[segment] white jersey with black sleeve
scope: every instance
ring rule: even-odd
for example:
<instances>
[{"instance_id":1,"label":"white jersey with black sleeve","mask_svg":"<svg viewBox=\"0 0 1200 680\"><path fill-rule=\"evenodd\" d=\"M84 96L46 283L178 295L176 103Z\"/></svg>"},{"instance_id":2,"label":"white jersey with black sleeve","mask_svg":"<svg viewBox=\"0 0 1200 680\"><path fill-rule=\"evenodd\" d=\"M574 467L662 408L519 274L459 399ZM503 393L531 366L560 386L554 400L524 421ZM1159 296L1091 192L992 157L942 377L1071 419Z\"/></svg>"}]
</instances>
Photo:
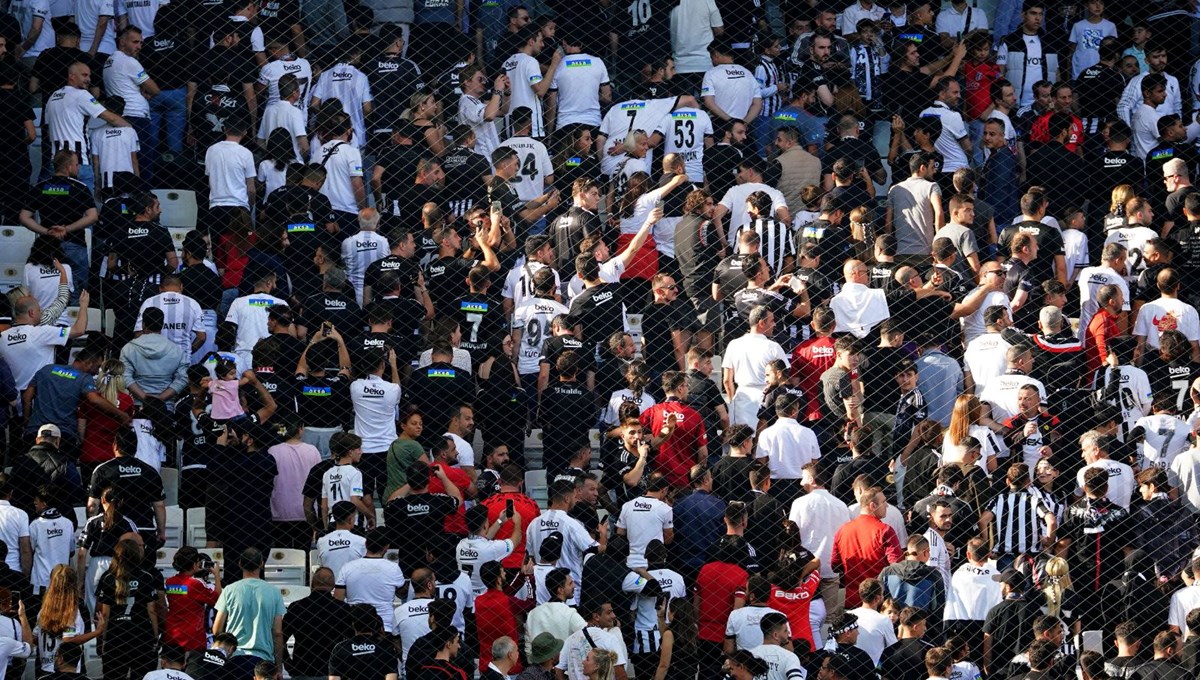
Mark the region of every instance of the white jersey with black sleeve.
<instances>
[{"instance_id":1,"label":"white jersey with black sleeve","mask_svg":"<svg viewBox=\"0 0 1200 680\"><path fill-rule=\"evenodd\" d=\"M52 154L64 149L75 151L82 165L90 164L89 122L107 111L88 91L68 85L53 92L46 101L43 113L44 121L48 129Z\"/></svg>"}]
</instances>

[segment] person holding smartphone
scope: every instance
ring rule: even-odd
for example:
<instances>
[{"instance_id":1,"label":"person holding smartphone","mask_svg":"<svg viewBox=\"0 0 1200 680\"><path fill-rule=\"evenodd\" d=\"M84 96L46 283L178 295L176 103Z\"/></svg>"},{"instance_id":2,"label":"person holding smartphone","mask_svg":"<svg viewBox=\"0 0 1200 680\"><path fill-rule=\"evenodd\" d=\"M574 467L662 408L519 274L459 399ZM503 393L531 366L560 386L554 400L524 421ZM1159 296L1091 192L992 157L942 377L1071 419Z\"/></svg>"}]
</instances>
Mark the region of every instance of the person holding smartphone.
<instances>
[{"instance_id":1,"label":"person holding smartphone","mask_svg":"<svg viewBox=\"0 0 1200 680\"><path fill-rule=\"evenodd\" d=\"M511 520L518 513L527 527L541 512L537 502L523 492L524 476L524 469L518 464L510 462L499 469L499 491L490 495L479 503L488 510L488 522L493 523L499 521L503 522L493 538L508 539L513 542L513 551L499 561L505 569L520 569L524 563L526 555L525 532Z\"/></svg>"},{"instance_id":2,"label":"person holding smartphone","mask_svg":"<svg viewBox=\"0 0 1200 680\"><path fill-rule=\"evenodd\" d=\"M501 560L512 554L514 547L513 539L498 539L494 538L505 522L511 520L514 535L523 533L522 517L519 512L507 506L504 514L491 521L486 507L477 504L466 511L466 520L470 535L459 542L455 552L457 567L470 577L472 589L477 597L487 591L487 586L480 576L479 567L488 562Z\"/></svg>"}]
</instances>

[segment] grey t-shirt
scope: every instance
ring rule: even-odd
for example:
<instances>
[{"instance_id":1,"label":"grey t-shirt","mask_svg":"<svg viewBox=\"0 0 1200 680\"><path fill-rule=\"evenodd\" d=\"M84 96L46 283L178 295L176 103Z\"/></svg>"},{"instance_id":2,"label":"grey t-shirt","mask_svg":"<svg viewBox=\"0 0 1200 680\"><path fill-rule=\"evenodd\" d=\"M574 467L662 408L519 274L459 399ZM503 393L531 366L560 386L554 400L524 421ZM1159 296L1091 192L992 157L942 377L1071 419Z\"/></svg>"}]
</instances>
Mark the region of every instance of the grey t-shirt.
<instances>
[{"instance_id":1,"label":"grey t-shirt","mask_svg":"<svg viewBox=\"0 0 1200 680\"><path fill-rule=\"evenodd\" d=\"M892 210L894 230L897 241L897 253L901 255L927 255L931 252L932 240L936 230L931 196L941 196L940 187L936 183L923 179L911 177L891 187L888 196L888 207Z\"/></svg>"},{"instance_id":2,"label":"grey t-shirt","mask_svg":"<svg viewBox=\"0 0 1200 680\"><path fill-rule=\"evenodd\" d=\"M964 259L968 256L977 252L978 248L976 239L969 227L953 222L948 222L940 229L935 234L934 239L943 237L948 238L954 243L960 259Z\"/></svg>"},{"instance_id":3,"label":"grey t-shirt","mask_svg":"<svg viewBox=\"0 0 1200 680\"><path fill-rule=\"evenodd\" d=\"M825 405L831 414L840 419L844 419L847 415L843 400L853 397L853 383L850 372L835 365L825 371L820 378Z\"/></svg>"}]
</instances>

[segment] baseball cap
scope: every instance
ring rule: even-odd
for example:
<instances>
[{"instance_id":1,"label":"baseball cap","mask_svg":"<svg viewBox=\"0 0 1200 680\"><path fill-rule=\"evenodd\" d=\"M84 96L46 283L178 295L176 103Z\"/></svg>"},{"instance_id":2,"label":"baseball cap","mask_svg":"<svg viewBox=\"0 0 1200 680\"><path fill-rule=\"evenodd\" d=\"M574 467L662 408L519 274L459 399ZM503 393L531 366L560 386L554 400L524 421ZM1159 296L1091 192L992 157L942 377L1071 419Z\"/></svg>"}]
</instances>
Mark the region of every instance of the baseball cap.
<instances>
[{"instance_id":1,"label":"baseball cap","mask_svg":"<svg viewBox=\"0 0 1200 680\"><path fill-rule=\"evenodd\" d=\"M1028 584L1028 579L1027 575L1013 568L1009 568L998 574L993 575L992 580L1007 585L1015 591L1023 592Z\"/></svg>"},{"instance_id":2,"label":"baseball cap","mask_svg":"<svg viewBox=\"0 0 1200 680\"><path fill-rule=\"evenodd\" d=\"M546 632L542 632L535 637L530 644L530 651L528 655L528 660L530 664L540 664L552 658L560 652L563 646L563 641L555 637L552 633Z\"/></svg>"},{"instance_id":3,"label":"baseball cap","mask_svg":"<svg viewBox=\"0 0 1200 680\"><path fill-rule=\"evenodd\" d=\"M44 424L37 431L37 437L44 437L61 438L61 431L55 424Z\"/></svg>"}]
</instances>

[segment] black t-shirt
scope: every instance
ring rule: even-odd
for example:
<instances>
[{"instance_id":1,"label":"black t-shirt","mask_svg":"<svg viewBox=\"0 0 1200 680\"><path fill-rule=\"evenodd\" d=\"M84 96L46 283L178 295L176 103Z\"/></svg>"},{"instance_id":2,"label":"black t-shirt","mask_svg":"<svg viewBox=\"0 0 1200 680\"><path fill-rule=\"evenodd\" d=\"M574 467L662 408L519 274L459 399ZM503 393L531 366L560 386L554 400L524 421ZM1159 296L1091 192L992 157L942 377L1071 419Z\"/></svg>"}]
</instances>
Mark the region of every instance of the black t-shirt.
<instances>
[{"instance_id":1,"label":"black t-shirt","mask_svg":"<svg viewBox=\"0 0 1200 680\"><path fill-rule=\"evenodd\" d=\"M45 50L38 56L32 68L32 76L39 80L39 91L45 96L67 85L67 77L70 64L79 61L88 65L94 78L98 74L102 74L103 65L86 52L75 47L62 47L56 45ZM142 64L150 68L144 60Z\"/></svg>"},{"instance_id":2,"label":"black t-shirt","mask_svg":"<svg viewBox=\"0 0 1200 680\"><path fill-rule=\"evenodd\" d=\"M884 649L880 659L880 670L882 675L890 680L924 680L928 677L925 666L924 659L926 651L930 649L933 645L918 638L902 639Z\"/></svg>"},{"instance_id":3,"label":"black t-shirt","mask_svg":"<svg viewBox=\"0 0 1200 680\"><path fill-rule=\"evenodd\" d=\"M679 299L667 304L653 304L644 308L642 325L643 357L652 373L658 373L668 370L680 370L676 359L672 335L673 331L688 331L693 328L695 312L691 306Z\"/></svg>"},{"instance_id":4,"label":"black t-shirt","mask_svg":"<svg viewBox=\"0 0 1200 680\"><path fill-rule=\"evenodd\" d=\"M880 89L888 110L896 112L901 118L907 127L915 124L922 110L928 107L934 95L931 87L932 77L917 70L905 71L895 65L880 77ZM910 173L906 165L899 177L908 177Z\"/></svg>"},{"instance_id":5,"label":"black t-shirt","mask_svg":"<svg viewBox=\"0 0 1200 680\"><path fill-rule=\"evenodd\" d=\"M475 386L472 374L448 363L437 362L413 371L410 377L406 395L406 401L417 406L421 412L433 423L449 422L448 414L453 410L464 404L474 404Z\"/></svg>"},{"instance_id":6,"label":"black t-shirt","mask_svg":"<svg viewBox=\"0 0 1200 680\"><path fill-rule=\"evenodd\" d=\"M108 570L101 576L96 588L96 603L110 607L107 618L106 636L117 634L133 635L151 631L151 622L149 612L149 605L156 602L158 590L162 583L162 576L141 570L129 576L125 598L118 599L117 588L117 578L114 571ZM144 640L148 645L151 640Z\"/></svg>"},{"instance_id":7,"label":"black t-shirt","mask_svg":"<svg viewBox=\"0 0 1200 680\"><path fill-rule=\"evenodd\" d=\"M502 342L508 326L505 318L501 301L494 295L483 293L469 293L457 299L448 312L459 319L462 332L461 348L471 352L472 361L475 366L493 356L499 356L502 351Z\"/></svg>"},{"instance_id":8,"label":"black t-shirt","mask_svg":"<svg viewBox=\"0 0 1200 680\"><path fill-rule=\"evenodd\" d=\"M195 266L184 266L179 273L184 294L194 299L202 310L211 310L215 311L219 308L223 292L220 276L202 263Z\"/></svg>"},{"instance_id":9,"label":"black t-shirt","mask_svg":"<svg viewBox=\"0 0 1200 680\"><path fill-rule=\"evenodd\" d=\"M264 450L250 453L219 445L214 451L214 461L210 468L210 481L206 507L208 539L221 542L225 549L235 551L251 547L269 546L272 534L271 492L278 470L275 458Z\"/></svg>"},{"instance_id":10,"label":"black t-shirt","mask_svg":"<svg viewBox=\"0 0 1200 680\"><path fill-rule=\"evenodd\" d=\"M1084 145L1089 174L1089 199L1101 206L1109 206L1112 188L1124 184L1129 184L1139 191L1144 187L1146 177L1144 160L1126 151L1121 152L1105 149L1101 152L1087 153L1088 145ZM1161 174L1157 180L1161 183Z\"/></svg>"},{"instance_id":11,"label":"black t-shirt","mask_svg":"<svg viewBox=\"0 0 1200 680\"><path fill-rule=\"evenodd\" d=\"M774 340L782 345L786 343L790 332L791 322L796 318L791 315L797 300L790 288L780 292L759 288L745 288L734 294L732 309L734 315L727 316L725 328L745 328L751 312L756 306L765 306L772 311L775 322Z\"/></svg>"},{"instance_id":12,"label":"black t-shirt","mask_svg":"<svg viewBox=\"0 0 1200 680\"><path fill-rule=\"evenodd\" d=\"M311 269L316 248L320 244L324 244L334 252L340 252L337 237L328 233L325 225L336 222L336 217L328 198L317 190L300 185L286 185L274 191L268 196L264 210L269 225L287 231L289 244L283 255L285 266L294 277Z\"/></svg>"},{"instance_id":13,"label":"black t-shirt","mask_svg":"<svg viewBox=\"0 0 1200 680\"><path fill-rule=\"evenodd\" d=\"M894 413L898 402L899 393L896 381L896 370L900 362L909 356L904 349L896 347L876 347L868 349L865 357L866 361L860 364L860 374L864 385L872 385L873 389L867 390L864 396L864 411Z\"/></svg>"},{"instance_id":14,"label":"black t-shirt","mask_svg":"<svg viewBox=\"0 0 1200 680\"><path fill-rule=\"evenodd\" d=\"M249 114L248 103L243 95L243 85L256 82L257 68L252 53L247 49L216 46L199 56L194 68L196 76L189 81L197 83L199 97L193 110L199 120L193 122L194 129L204 132L206 146L217 140L222 132L224 120L234 113L241 112Z\"/></svg>"},{"instance_id":15,"label":"black t-shirt","mask_svg":"<svg viewBox=\"0 0 1200 680\"><path fill-rule=\"evenodd\" d=\"M328 428L343 427L348 429L353 426L353 406L349 391L349 383L344 377L335 376L317 377L308 376L298 378L293 392L295 409L300 418L300 423L306 427Z\"/></svg>"},{"instance_id":16,"label":"black t-shirt","mask_svg":"<svg viewBox=\"0 0 1200 680\"><path fill-rule=\"evenodd\" d=\"M89 493L90 498L100 498L103 490L111 486L122 500L122 512L137 524L139 529L148 530L155 528L154 503L165 500L162 480L158 472L151 466L133 457L123 456L105 462L96 468L93 473Z\"/></svg>"},{"instance_id":17,"label":"black t-shirt","mask_svg":"<svg viewBox=\"0 0 1200 680\"><path fill-rule=\"evenodd\" d=\"M27 93L21 92L15 89L0 89L0 120L5 121L0 127L0 148L8 152L18 153L27 150L25 135L25 122L36 120L33 111L27 102ZM23 159L18 155L14 160L14 166L19 169ZM25 168L29 168L26 160Z\"/></svg>"},{"instance_id":18,"label":"black t-shirt","mask_svg":"<svg viewBox=\"0 0 1200 680\"><path fill-rule=\"evenodd\" d=\"M572 300L569 313L569 324L582 326L582 338L589 343L604 343L611 334L624 328L624 317L621 297L618 293L617 284L601 283L583 291Z\"/></svg>"},{"instance_id":19,"label":"black t-shirt","mask_svg":"<svg viewBox=\"0 0 1200 680\"><path fill-rule=\"evenodd\" d=\"M325 322L332 323L336 330L345 337L355 337L362 332L364 324L363 314L354 298L341 293L327 291L307 298L302 305L303 314L310 333L320 333L319 326Z\"/></svg>"},{"instance_id":20,"label":"black t-shirt","mask_svg":"<svg viewBox=\"0 0 1200 680\"><path fill-rule=\"evenodd\" d=\"M1191 401L1189 397L1190 386L1194 380L1200 377L1200 363L1191 362L1189 355L1169 362L1163 360L1157 351L1148 351L1144 356L1142 369L1146 372L1153 395L1165 390L1176 392L1178 396L1176 406L1182 413L1191 409Z\"/></svg>"},{"instance_id":21,"label":"black t-shirt","mask_svg":"<svg viewBox=\"0 0 1200 680\"><path fill-rule=\"evenodd\" d=\"M556 335L547 339L543 344L539 358L539 364L549 364L549 380L553 381L557 379L556 361L561 354L568 350L575 351L582 356L586 356L583 342L569 335L562 336ZM588 370L591 370L590 363Z\"/></svg>"},{"instance_id":22,"label":"black t-shirt","mask_svg":"<svg viewBox=\"0 0 1200 680\"><path fill-rule=\"evenodd\" d=\"M453 256L434 259L428 264L425 270L425 277L427 289L437 314L446 314L450 313L453 302L466 294L469 290L466 278L476 261L463 259L462 257Z\"/></svg>"},{"instance_id":23,"label":"black t-shirt","mask_svg":"<svg viewBox=\"0 0 1200 680\"><path fill-rule=\"evenodd\" d=\"M1029 264L1035 280L1040 282L1054 278L1054 263L1056 255L1065 255L1065 248L1062 235L1059 229L1040 222L1026 220L1013 225L1005 226L997 239L1002 253L1011 253L1011 245L1013 237L1018 233L1027 233L1032 235L1037 239L1038 249L1038 257Z\"/></svg>"},{"instance_id":24,"label":"black t-shirt","mask_svg":"<svg viewBox=\"0 0 1200 680\"><path fill-rule=\"evenodd\" d=\"M794 65L794 76L797 81L808 83L814 91L824 85L834 89L830 82L825 69L813 61L807 59ZM834 111L831 107L827 107L815 97L807 110L814 116L820 118L827 118L833 115Z\"/></svg>"},{"instance_id":25,"label":"black t-shirt","mask_svg":"<svg viewBox=\"0 0 1200 680\"><path fill-rule=\"evenodd\" d=\"M713 282L719 285L722 300L728 301L736 292L746 287L747 279L744 270L745 255L734 254L723 259L716 265Z\"/></svg>"},{"instance_id":26,"label":"black t-shirt","mask_svg":"<svg viewBox=\"0 0 1200 680\"><path fill-rule=\"evenodd\" d=\"M621 68L631 71L640 71L647 60L664 53L669 55L670 35L670 12L679 3L675 0L625 0L623 6L617 5L609 15L614 19L609 32L619 35L619 47L622 57L619 61ZM726 19L727 25L732 20Z\"/></svg>"},{"instance_id":27,"label":"black t-shirt","mask_svg":"<svg viewBox=\"0 0 1200 680\"><path fill-rule=\"evenodd\" d=\"M497 176L488 184L486 192L488 205L496 200L500 202L503 215L511 221L517 234L518 241L522 242L527 231L527 226L517 214L525 208L525 202L521 200L514 185Z\"/></svg>"},{"instance_id":28,"label":"black t-shirt","mask_svg":"<svg viewBox=\"0 0 1200 680\"><path fill-rule=\"evenodd\" d=\"M226 680L228 673L227 666L228 660L220 650L210 649L192 656L186 668L186 672L195 680Z\"/></svg>"},{"instance_id":29,"label":"black t-shirt","mask_svg":"<svg viewBox=\"0 0 1200 680\"><path fill-rule=\"evenodd\" d=\"M382 303L390 305L392 313L392 330L390 336L391 346L396 350L397 364L413 362L416 358L423 332L423 324L425 317L425 306L410 297L390 297L377 299ZM364 349L378 345L378 338L370 343L365 337L360 346ZM365 354L359 353L360 358Z\"/></svg>"},{"instance_id":30,"label":"black t-shirt","mask_svg":"<svg viewBox=\"0 0 1200 680\"><path fill-rule=\"evenodd\" d=\"M711 221L696 215L686 215L677 224L675 230L675 258L682 277L681 284L684 292L689 299L696 300L709 297L711 293L711 286L716 268L720 261L720 251L722 244Z\"/></svg>"},{"instance_id":31,"label":"black t-shirt","mask_svg":"<svg viewBox=\"0 0 1200 680\"><path fill-rule=\"evenodd\" d=\"M159 223L155 222L134 222L129 224L120 236L118 242L110 245L111 249L116 252L129 274L139 277L144 277L159 273L163 270L168 253L174 252L174 246L169 231Z\"/></svg>"},{"instance_id":32,"label":"black t-shirt","mask_svg":"<svg viewBox=\"0 0 1200 680\"><path fill-rule=\"evenodd\" d=\"M731 144L722 144L718 143L704 151L703 166L706 180L709 185L710 193L714 196L724 196L725 192L735 184L737 168L743 159L745 154L739 146Z\"/></svg>"},{"instance_id":33,"label":"black t-shirt","mask_svg":"<svg viewBox=\"0 0 1200 680\"><path fill-rule=\"evenodd\" d=\"M373 116L377 126L387 127L393 125L408 106L412 95L418 91L424 89L424 83L419 67L413 61L402 56L384 53L365 61L363 69L369 80L375 109Z\"/></svg>"},{"instance_id":34,"label":"black t-shirt","mask_svg":"<svg viewBox=\"0 0 1200 680\"><path fill-rule=\"evenodd\" d=\"M827 220L819 219L802 228L797 235L797 250L807 243L818 244L818 253L821 259L819 270L825 278L836 280L840 274L844 261L850 254L852 246L849 227L845 225L834 225Z\"/></svg>"},{"instance_id":35,"label":"black t-shirt","mask_svg":"<svg viewBox=\"0 0 1200 680\"><path fill-rule=\"evenodd\" d=\"M375 680L395 672L399 661L395 647L389 640L382 640L372 636L357 635L334 645L329 662L329 674L349 680Z\"/></svg>"},{"instance_id":36,"label":"black t-shirt","mask_svg":"<svg viewBox=\"0 0 1200 680\"><path fill-rule=\"evenodd\" d=\"M395 342L392 336L386 333L378 332L366 332L348 345L348 351L350 355L352 366L361 366L374 360L367 357L383 352L385 357L388 349L395 349ZM397 349L397 366L410 363L415 355L415 350L403 355ZM408 341L411 345L414 341Z\"/></svg>"},{"instance_id":37,"label":"black t-shirt","mask_svg":"<svg viewBox=\"0 0 1200 680\"><path fill-rule=\"evenodd\" d=\"M143 50L138 58L145 68L147 73L152 73L156 84L163 90L175 90L187 87L188 74L197 62L196 50L182 37L178 38L160 31L145 40ZM278 0L268 0L273 3Z\"/></svg>"},{"instance_id":38,"label":"black t-shirt","mask_svg":"<svg viewBox=\"0 0 1200 680\"><path fill-rule=\"evenodd\" d=\"M1163 177L1163 168L1166 163L1177 158L1184 161L1189 169L1197 168L1200 164L1200 155L1192 144L1184 141L1176 143L1160 143L1148 152L1145 159L1145 168L1147 177L1151 180L1148 184L1149 194L1154 203L1156 213L1166 205L1168 194ZM1177 212L1173 214L1155 215L1161 221L1162 217L1169 219L1178 220L1182 219L1182 198L1180 198ZM1197 190L1193 187L1188 187L1179 191L1193 192Z\"/></svg>"},{"instance_id":39,"label":"black t-shirt","mask_svg":"<svg viewBox=\"0 0 1200 680\"><path fill-rule=\"evenodd\" d=\"M396 272L400 278L402 291L411 295L416 287L420 272L420 266L415 258L404 258L391 254L371 263L367 268L364 275L364 286L372 287L373 299L378 299L385 291L380 290L380 278L384 272Z\"/></svg>"},{"instance_id":40,"label":"black t-shirt","mask_svg":"<svg viewBox=\"0 0 1200 680\"><path fill-rule=\"evenodd\" d=\"M484 178L492 172L490 161L481 154L460 146L454 146L441 157L443 169L445 173L444 194L454 215L461 216L466 214L484 194Z\"/></svg>"},{"instance_id":41,"label":"black t-shirt","mask_svg":"<svg viewBox=\"0 0 1200 680\"><path fill-rule=\"evenodd\" d=\"M385 193L402 193L412 189L414 184L417 161L427 153L425 148L412 144L397 145L391 144L379 150L377 164L384 169L382 180ZM399 203L400 212L395 215L406 220L399 223L408 225L419 224L421 205L414 205L415 201L405 200ZM390 206L393 210L398 206L394 204Z\"/></svg>"},{"instance_id":42,"label":"black t-shirt","mask_svg":"<svg viewBox=\"0 0 1200 680\"><path fill-rule=\"evenodd\" d=\"M776 411L776 403L780 396L787 394L799 399L799 403L808 403L802 390L787 383L776 386L769 386L764 392L757 414L758 420L765 421L767 427L774 425L778 418Z\"/></svg>"},{"instance_id":43,"label":"black t-shirt","mask_svg":"<svg viewBox=\"0 0 1200 680\"><path fill-rule=\"evenodd\" d=\"M598 214L573 205L553 222L550 232L554 239L555 267L562 277L569 278L575 274L574 260L579 253L580 246L586 237L601 234L602 227Z\"/></svg>"},{"instance_id":44,"label":"black t-shirt","mask_svg":"<svg viewBox=\"0 0 1200 680\"><path fill-rule=\"evenodd\" d=\"M391 543L410 556L408 560L402 559L401 564L408 565L413 564L415 558L424 563L424 548L431 546L441 548L451 541L457 542L458 538L443 532L445 518L457 511L459 504L458 500L444 493L426 493L413 494L390 501L384 507L384 526L390 530Z\"/></svg>"},{"instance_id":45,"label":"black t-shirt","mask_svg":"<svg viewBox=\"0 0 1200 680\"><path fill-rule=\"evenodd\" d=\"M300 23L300 9L299 0L263 0L258 5L257 23L263 34L266 43L276 40L282 41L286 44L293 39L291 27Z\"/></svg>"},{"instance_id":46,"label":"black t-shirt","mask_svg":"<svg viewBox=\"0 0 1200 680\"><path fill-rule=\"evenodd\" d=\"M834 163L838 160L844 158L856 164L856 166L866 168L872 176L877 176L883 172L882 162L878 153L873 144L859 137L844 137L838 140L833 141L823 158L822 172L826 174L831 173ZM861 184L861 177L856 177L855 184Z\"/></svg>"},{"instance_id":47,"label":"black t-shirt","mask_svg":"<svg viewBox=\"0 0 1200 680\"><path fill-rule=\"evenodd\" d=\"M544 466L550 475L566 467L580 447L588 442L588 430L594 424L595 400L593 393L588 391L585 385L579 382L566 383L557 382L550 385L542 395L541 410L544 438Z\"/></svg>"},{"instance_id":48,"label":"black t-shirt","mask_svg":"<svg viewBox=\"0 0 1200 680\"><path fill-rule=\"evenodd\" d=\"M1086 119L1091 118L1108 119L1116 113L1117 104L1125 88L1125 79L1117 69L1098 63L1083 70L1074 84L1076 99L1079 105L1079 115Z\"/></svg>"},{"instance_id":49,"label":"black t-shirt","mask_svg":"<svg viewBox=\"0 0 1200 680\"><path fill-rule=\"evenodd\" d=\"M63 176L54 176L30 186L22 209L34 212L38 222L44 227L63 226L71 224L82 218L87 211L95 208L95 203L89 188L77 179ZM82 245L85 241L85 233L82 229L67 233L65 241Z\"/></svg>"},{"instance_id":50,"label":"black t-shirt","mask_svg":"<svg viewBox=\"0 0 1200 680\"><path fill-rule=\"evenodd\" d=\"M702 375L698 370L690 370L687 375L688 387L688 398L685 402L700 413L704 420L709 441L716 441L716 437L720 428L720 420L715 408L726 404L715 382L707 376Z\"/></svg>"}]
</instances>

